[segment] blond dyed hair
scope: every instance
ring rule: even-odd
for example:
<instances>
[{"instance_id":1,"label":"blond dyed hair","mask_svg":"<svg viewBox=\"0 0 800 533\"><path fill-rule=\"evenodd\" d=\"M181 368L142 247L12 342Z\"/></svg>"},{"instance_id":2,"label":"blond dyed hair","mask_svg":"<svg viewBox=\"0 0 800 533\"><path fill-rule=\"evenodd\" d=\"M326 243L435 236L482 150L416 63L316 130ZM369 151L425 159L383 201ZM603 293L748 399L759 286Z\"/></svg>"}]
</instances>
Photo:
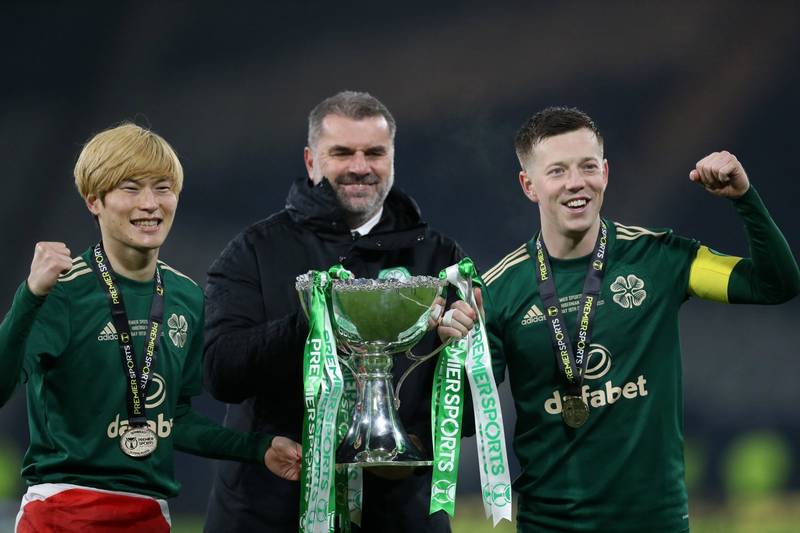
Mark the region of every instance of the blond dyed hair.
<instances>
[{"instance_id":1,"label":"blond dyed hair","mask_svg":"<svg viewBox=\"0 0 800 533\"><path fill-rule=\"evenodd\" d=\"M124 123L97 134L86 143L79 156L74 169L75 185L83 198L93 194L103 199L106 193L117 187L122 181L161 177L172 180L172 189L177 196L183 188L183 169L176 153L167 141L154 132L131 123Z\"/></svg>"}]
</instances>

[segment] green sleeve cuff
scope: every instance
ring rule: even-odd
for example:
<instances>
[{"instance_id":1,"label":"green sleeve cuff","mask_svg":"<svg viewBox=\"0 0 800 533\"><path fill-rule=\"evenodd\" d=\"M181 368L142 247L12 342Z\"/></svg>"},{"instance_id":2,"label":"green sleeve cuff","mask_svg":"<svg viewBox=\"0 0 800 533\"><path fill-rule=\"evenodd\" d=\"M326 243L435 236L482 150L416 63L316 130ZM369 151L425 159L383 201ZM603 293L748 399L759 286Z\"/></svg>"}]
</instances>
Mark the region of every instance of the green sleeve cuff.
<instances>
[{"instance_id":1,"label":"green sleeve cuff","mask_svg":"<svg viewBox=\"0 0 800 533\"><path fill-rule=\"evenodd\" d=\"M19 286L14 299L15 304L22 306L22 310L25 311L35 309L39 307L44 303L46 296L38 296L31 292L26 279Z\"/></svg>"},{"instance_id":2,"label":"green sleeve cuff","mask_svg":"<svg viewBox=\"0 0 800 533\"><path fill-rule=\"evenodd\" d=\"M175 424L174 445L176 450L210 458L228 460L264 465L264 456L274 437L271 433L242 432L224 427L191 409L190 402L186 397L178 401L175 412Z\"/></svg>"},{"instance_id":3,"label":"green sleeve cuff","mask_svg":"<svg viewBox=\"0 0 800 533\"><path fill-rule=\"evenodd\" d=\"M264 460L266 452L270 448L275 435L270 434L266 433L257 433L253 435L256 436L256 448L255 463L258 464L264 465Z\"/></svg>"},{"instance_id":4,"label":"green sleeve cuff","mask_svg":"<svg viewBox=\"0 0 800 533\"><path fill-rule=\"evenodd\" d=\"M761 198L753 184L751 183L747 191L740 197L732 200L737 209L741 207L759 207L762 209L766 209Z\"/></svg>"}]
</instances>

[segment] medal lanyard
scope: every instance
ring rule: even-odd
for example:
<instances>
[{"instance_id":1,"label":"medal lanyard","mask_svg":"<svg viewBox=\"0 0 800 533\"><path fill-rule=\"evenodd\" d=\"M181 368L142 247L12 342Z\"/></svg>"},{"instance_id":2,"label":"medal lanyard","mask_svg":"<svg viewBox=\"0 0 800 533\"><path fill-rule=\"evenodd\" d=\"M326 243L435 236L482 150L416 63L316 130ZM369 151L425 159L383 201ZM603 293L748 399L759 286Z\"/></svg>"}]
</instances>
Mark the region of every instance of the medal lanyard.
<instances>
[{"instance_id":1,"label":"medal lanyard","mask_svg":"<svg viewBox=\"0 0 800 533\"><path fill-rule=\"evenodd\" d=\"M127 380L126 391L129 423L132 427L146 425L147 421L145 410L145 396L155 362L159 346L160 331L163 320L164 290L160 272L157 266L154 273L155 287L151 303L150 315L147 326L147 334L144 359L140 369L134 351L130 328L121 292L111 265L107 261L101 241L94 248L92 265L108 298L111 308L112 320L117 331L123 369Z\"/></svg>"},{"instance_id":2,"label":"medal lanyard","mask_svg":"<svg viewBox=\"0 0 800 533\"><path fill-rule=\"evenodd\" d=\"M606 224L601 219L601 225L585 280L577 318L577 342L573 344L567 331L561 311L548 253L540 232L537 236L536 247L537 280L540 297L546 309L546 315L551 335L551 339L559 372L566 386L568 395L579 396L588 359L587 351L590 344L595 313L604 275L605 257L608 237Z\"/></svg>"}]
</instances>

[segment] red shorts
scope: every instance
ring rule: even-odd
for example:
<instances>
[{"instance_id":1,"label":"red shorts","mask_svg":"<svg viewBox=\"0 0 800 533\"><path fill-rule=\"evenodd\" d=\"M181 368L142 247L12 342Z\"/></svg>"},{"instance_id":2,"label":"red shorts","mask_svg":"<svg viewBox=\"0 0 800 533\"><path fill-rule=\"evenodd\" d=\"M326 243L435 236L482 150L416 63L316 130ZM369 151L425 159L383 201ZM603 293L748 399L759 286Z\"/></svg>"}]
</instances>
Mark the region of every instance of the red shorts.
<instances>
[{"instance_id":1,"label":"red shorts","mask_svg":"<svg viewBox=\"0 0 800 533\"><path fill-rule=\"evenodd\" d=\"M131 533L169 533L171 525L167 501L130 493L108 491L67 484L40 484L29 487L23 498L16 525L16 533L48 533L52 532L99 533L112 532Z\"/></svg>"}]
</instances>

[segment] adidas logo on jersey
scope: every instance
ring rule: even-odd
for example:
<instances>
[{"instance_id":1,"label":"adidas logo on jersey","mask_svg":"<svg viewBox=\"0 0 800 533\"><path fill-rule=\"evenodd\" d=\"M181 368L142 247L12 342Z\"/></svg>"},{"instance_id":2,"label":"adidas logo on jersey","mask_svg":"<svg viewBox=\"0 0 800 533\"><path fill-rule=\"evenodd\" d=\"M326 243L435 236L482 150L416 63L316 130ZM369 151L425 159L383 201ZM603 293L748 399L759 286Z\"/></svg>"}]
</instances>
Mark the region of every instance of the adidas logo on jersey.
<instances>
[{"instance_id":1,"label":"adidas logo on jersey","mask_svg":"<svg viewBox=\"0 0 800 533\"><path fill-rule=\"evenodd\" d=\"M114 325L110 320L97 337L98 341L115 341L118 339L118 335Z\"/></svg>"},{"instance_id":2,"label":"adidas logo on jersey","mask_svg":"<svg viewBox=\"0 0 800 533\"><path fill-rule=\"evenodd\" d=\"M544 321L546 318L543 312L534 304L527 312L521 323L523 326L528 325L539 322Z\"/></svg>"}]
</instances>

